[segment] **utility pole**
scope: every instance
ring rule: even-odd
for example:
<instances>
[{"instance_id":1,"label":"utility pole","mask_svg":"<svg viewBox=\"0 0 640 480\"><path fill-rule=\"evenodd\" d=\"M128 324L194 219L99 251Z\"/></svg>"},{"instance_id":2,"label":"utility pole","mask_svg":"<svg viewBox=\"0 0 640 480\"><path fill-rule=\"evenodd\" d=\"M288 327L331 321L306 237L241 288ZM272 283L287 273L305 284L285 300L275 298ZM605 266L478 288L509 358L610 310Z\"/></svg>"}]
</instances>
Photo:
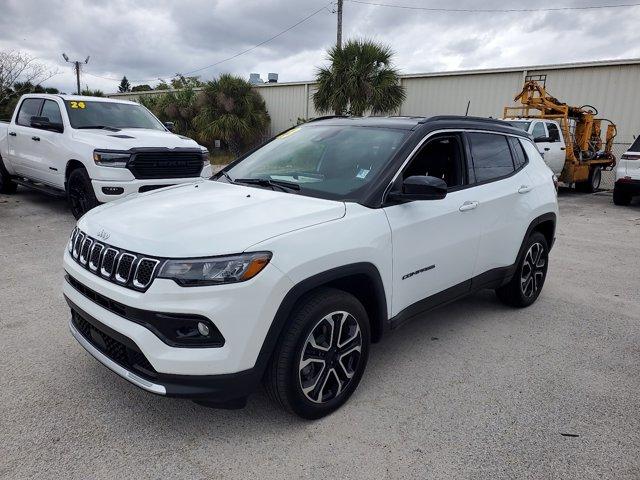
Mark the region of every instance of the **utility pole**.
<instances>
[{"instance_id":1,"label":"utility pole","mask_svg":"<svg viewBox=\"0 0 640 480\"><path fill-rule=\"evenodd\" d=\"M80 74L81 66L83 63L87 65L90 57L88 55L84 61L85 62L77 61L70 61L68 56L64 52L62 55L66 62L69 63L73 64L73 67L76 74L77 88L77 94L80 95L81 93L80 78Z\"/></svg>"},{"instance_id":2,"label":"utility pole","mask_svg":"<svg viewBox=\"0 0 640 480\"><path fill-rule=\"evenodd\" d=\"M342 20L343 4L343 0L337 0L337 48L341 50L342 44Z\"/></svg>"}]
</instances>

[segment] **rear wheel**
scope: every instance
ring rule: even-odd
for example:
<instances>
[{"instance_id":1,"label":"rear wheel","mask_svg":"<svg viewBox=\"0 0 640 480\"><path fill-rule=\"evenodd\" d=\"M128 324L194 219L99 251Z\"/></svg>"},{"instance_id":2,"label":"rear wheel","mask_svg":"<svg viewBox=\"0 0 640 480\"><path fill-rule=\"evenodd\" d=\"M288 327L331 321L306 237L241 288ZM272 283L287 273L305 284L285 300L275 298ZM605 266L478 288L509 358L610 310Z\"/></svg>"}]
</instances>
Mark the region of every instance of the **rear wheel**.
<instances>
[{"instance_id":1,"label":"rear wheel","mask_svg":"<svg viewBox=\"0 0 640 480\"><path fill-rule=\"evenodd\" d=\"M347 401L358 385L365 369L368 357L370 338L369 322L364 306L352 295L336 289L323 288L306 297L294 310L288 327L275 351L265 376L265 386L270 396L286 409L308 419L320 418L334 411Z\"/></svg>"},{"instance_id":2,"label":"rear wheel","mask_svg":"<svg viewBox=\"0 0 640 480\"><path fill-rule=\"evenodd\" d=\"M92 184L87 172L84 168L79 168L71 172L67 184L67 194L69 203L72 213L77 220L85 214L85 213L99 205L99 203L95 195Z\"/></svg>"},{"instance_id":3,"label":"rear wheel","mask_svg":"<svg viewBox=\"0 0 640 480\"><path fill-rule=\"evenodd\" d=\"M632 200L632 195L628 194L630 193L620 191L618 188L614 187L613 196L613 200L615 205L626 206L630 204Z\"/></svg>"},{"instance_id":4,"label":"rear wheel","mask_svg":"<svg viewBox=\"0 0 640 480\"><path fill-rule=\"evenodd\" d=\"M581 192L588 193L593 193L597 191L600 187L601 181L601 175L602 169L599 167L595 167L590 169L589 176L587 180L588 181L576 183L576 190Z\"/></svg>"},{"instance_id":5,"label":"rear wheel","mask_svg":"<svg viewBox=\"0 0 640 480\"><path fill-rule=\"evenodd\" d=\"M10 176L3 165L0 159L0 193L7 194L15 193L17 189L17 184L12 181Z\"/></svg>"},{"instance_id":6,"label":"rear wheel","mask_svg":"<svg viewBox=\"0 0 640 480\"><path fill-rule=\"evenodd\" d=\"M496 294L502 302L508 305L516 307L526 307L534 303L538 297L543 287L546 277L548 266L548 246L545 237L539 232L533 232L526 241L523 250L524 253L518 263L516 271L509 283L495 290Z\"/></svg>"}]
</instances>

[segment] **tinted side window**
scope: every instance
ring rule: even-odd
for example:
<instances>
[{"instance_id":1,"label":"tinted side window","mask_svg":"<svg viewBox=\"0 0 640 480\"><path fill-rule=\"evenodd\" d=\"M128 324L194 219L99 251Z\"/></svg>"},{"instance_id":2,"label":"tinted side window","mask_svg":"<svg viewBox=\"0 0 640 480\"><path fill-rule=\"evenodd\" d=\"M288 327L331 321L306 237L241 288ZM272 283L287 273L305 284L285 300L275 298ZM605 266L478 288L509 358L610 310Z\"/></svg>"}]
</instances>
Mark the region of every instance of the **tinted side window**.
<instances>
[{"instance_id":1,"label":"tinted side window","mask_svg":"<svg viewBox=\"0 0 640 480\"><path fill-rule=\"evenodd\" d=\"M24 100L21 105L16 121L18 125L26 126L30 126L31 117L38 115L42 99L29 98Z\"/></svg>"},{"instance_id":2,"label":"tinted side window","mask_svg":"<svg viewBox=\"0 0 640 480\"><path fill-rule=\"evenodd\" d=\"M555 124L551 123L547 123L547 128L551 143L552 142L556 142L560 141L560 135L558 127Z\"/></svg>"},{"instance_id":3,"label":"tinted side window","mask_svg":"<svg viewBox=\"0 0 640 480\"><path fill-rule=\"evenodd\" d=\"M444 180L449 188L455 188L463 185L465 176L462 146L458 135L437 137L429 140L425 144L411 161L403 173L403 178L405 179L411 176L430 176Z\"/></svg>"},{"instance_id":4,"label":"tinted side window","mask_svg":"<svg viewBox=\"0 0 640 480\"><path fill-rule=\"evenodd\" d=\"M45 100L42 111L41 116L44 117L48 117L50 122L53 123L61 124L63 123L61 114L60 109L58 105L55 101L49 100Z\"/></svg>"},{"instance_id":5,"label":"tinted side window","mask_svg":"<svg viewBox=\"0 0 640 480\"><path fill-rule=\"evenodd\" d=\"M468 133L472 157L476 179L478 183L506 176L514 172L514 166L508 142L506 137L499 134L477 133Z\"/></svg>"},{"instance_id":6,"label":"tinted side window","mask_svg":"<svg viewBox=\"0 0 640 480\"><path fill-rule=\"evenodd\" d=\"M546 134L543 122L536 122L532 131L532 135L534 139L540 137L544 137L547 135Z\"/></svg>"},{"instance_id":7,"label":"tinted side window","mask_svg":"<svg viewBox=\"0 0 640 480\"><path fill-rule=\"evenodd\" d=\"M514 137L509 137L509 141L511 145L513 154L513 160L515 165L515 169L518 170L524 166L527 162L527 157L521 142L520 140Z\"/></svg>"}]
</instances>

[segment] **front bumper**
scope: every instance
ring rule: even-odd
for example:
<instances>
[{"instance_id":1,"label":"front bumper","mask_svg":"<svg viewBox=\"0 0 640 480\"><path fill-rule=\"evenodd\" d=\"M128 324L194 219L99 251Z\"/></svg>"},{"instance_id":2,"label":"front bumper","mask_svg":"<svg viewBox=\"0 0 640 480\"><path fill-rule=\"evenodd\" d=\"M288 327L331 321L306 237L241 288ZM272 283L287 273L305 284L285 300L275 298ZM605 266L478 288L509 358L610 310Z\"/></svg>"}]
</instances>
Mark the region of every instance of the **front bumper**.
<instances>
[{"instance_id":1,"label":"front bumper","mask_svg":"<svg viewBox=\"0 0 640 480\"><path fill-rule=\"evenodd\" d=\"M205 166L198 177L181 178L155 179L107 180L92 180L92 183L96 197L99 202L104 203L122 198L135 193L140 193L153 187L158 187L170 186L185 183L189 183L211 177L212 173L211 166Z\"/></svg>"},{"instance_id":2,"label":"front bumper","mask_svg":"<svg viewBox=\"0 0 640 480\"><path fill-rule=\"evenodd\" d=\"M110 339L110 343L117 343L133 349L139 350L134 342L108 327L82 310L65 296L72 312L72 318L69 323L69 328L73 336L86 351L108 368L123 378L146 391L163 396L206 400L212 402L223 404L247 397L256 387L260 381L262 373L261 369L256 367L232 374L216 375L174 375L155 372L142 373L133 371L126 363L110 354L105 346L100 346L93 337L101 338L94 334L83 333L75 321L78 317L93 330Z\"/></svg>"}]
</instances>

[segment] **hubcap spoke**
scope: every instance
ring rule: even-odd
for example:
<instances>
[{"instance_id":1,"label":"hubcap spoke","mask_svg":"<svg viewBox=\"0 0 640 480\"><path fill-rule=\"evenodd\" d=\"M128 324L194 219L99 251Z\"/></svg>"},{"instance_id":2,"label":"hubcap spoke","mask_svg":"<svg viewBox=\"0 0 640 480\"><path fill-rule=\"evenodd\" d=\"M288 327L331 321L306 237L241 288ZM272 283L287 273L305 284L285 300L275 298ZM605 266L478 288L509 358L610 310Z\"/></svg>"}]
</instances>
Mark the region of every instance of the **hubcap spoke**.
<instances>
[{"instance_id":1,"label":"hubcap spoke","mask_svg":"<svg viewBox=\"0 0 640 480\"><path fill-rule=\"evenodd\" d=\"M544 279L546 266L546 255L544 247L539 243L534 243L530 247L525 256L523 262L520 275L521 288L523 295L529 298L541 290Z\"/></svg>"}]
</instances>

